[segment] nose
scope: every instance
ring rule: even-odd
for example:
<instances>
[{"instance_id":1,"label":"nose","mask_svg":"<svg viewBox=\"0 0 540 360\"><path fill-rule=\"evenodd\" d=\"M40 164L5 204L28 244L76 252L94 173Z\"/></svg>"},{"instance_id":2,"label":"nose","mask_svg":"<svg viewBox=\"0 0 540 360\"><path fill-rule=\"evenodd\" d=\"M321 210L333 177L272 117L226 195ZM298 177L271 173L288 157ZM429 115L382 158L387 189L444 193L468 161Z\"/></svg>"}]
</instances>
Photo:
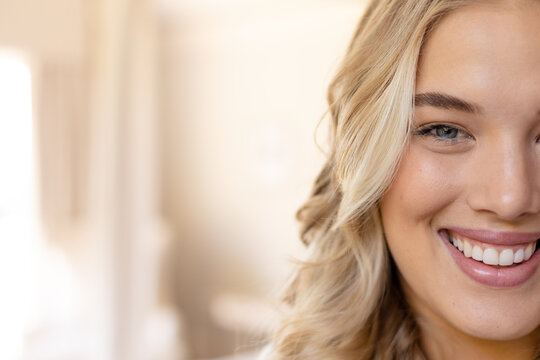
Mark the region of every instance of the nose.
<instances>
[{"instance_id":1,"label":"nose","mask_svg":"<svg viewBox=\"0 0 540 360\"><path fill-rule=\"evenodd\" d=\"M468 194L468 204L474 211L491 213L501 221L515 221L529 215L540 213L540 186L539 167L540 157L536 148L527 148L522 144L510 144L503 146L493 147L483 155L479 155L471 172L472 186Z\"/></svg>"}]
</instances>

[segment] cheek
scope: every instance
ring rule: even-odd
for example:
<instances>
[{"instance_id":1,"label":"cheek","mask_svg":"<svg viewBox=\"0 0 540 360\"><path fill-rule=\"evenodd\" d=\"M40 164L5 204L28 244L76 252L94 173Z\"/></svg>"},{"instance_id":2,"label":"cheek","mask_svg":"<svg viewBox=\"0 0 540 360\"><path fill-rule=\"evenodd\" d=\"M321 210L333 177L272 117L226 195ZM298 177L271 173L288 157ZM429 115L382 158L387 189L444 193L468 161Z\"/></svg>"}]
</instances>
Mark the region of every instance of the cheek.
<instances>
[{"instance_id":1,"label":"cheek","mask_svg":"<svg viewBox=\"0 0 540 360\"><path fill-rule=\"evenodd\" d=\"M439 321L465 333L488 339L512 339L531 332L540 324L540 286L538 281L527 288L512 289L508 291L491 290L479 285L466 277L456 265L435 230L450 225L470 223L470 218L475 215L467 205L467 196L474 188L476 182L470 178L482 163L471 157L448 156L429 152L413 144L402 160L394 181L381 202L380 210L388 247L399 271L400 278L407 301L416 313L431 321Z\"/></svg>"},{"instance_id":2,"label":"cheek","mask_svg":"<svg viewBox=\"0 0 540 360\"><path fill-rule=\"evenodd\" d=\"M465 164L458 159L428 151L419 146L412 144L409 150L405 153L395 178L391 186L381 202L381 212L384 231L389 249L402 275L414 282L421 278L418 286L422 287L427 284L431 284L439 262L443 260L442 244L436 234L434 225L440 225L456 219L464 202L461 197L466 187L464 180Z\"/></svg>"},{"instance_id":3,"label":"cheek","mask_svg":"<svg viewBox=\"0 0 540 360\"><path fill-rule=\"evenodd\" d=\"M427 220L451 203L455 202L465 185L463 180L464 164L453 158L446 159L439 154L435 154L422 149L411 148L405 155L393 183L384 198L381 206L389 216L393 218L391 222L404 221L417 223Z\"/></svg>"}]
</instances>

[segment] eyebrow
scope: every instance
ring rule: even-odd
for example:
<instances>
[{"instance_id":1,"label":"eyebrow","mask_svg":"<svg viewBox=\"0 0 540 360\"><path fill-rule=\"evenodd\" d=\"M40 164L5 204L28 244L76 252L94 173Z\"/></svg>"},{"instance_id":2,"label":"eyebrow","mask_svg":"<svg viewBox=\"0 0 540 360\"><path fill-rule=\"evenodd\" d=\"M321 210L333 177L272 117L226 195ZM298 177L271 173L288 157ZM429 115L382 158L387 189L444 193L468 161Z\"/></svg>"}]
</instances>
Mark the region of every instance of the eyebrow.
<instances>
[{"instance_id":1,"label":"eyebrow","mask_svg":"<svg viewBox=\"0 0 540 360\"><path fill-rule=\"evenodd\" d=\"M474 104L458 98L451 95L446 94L437 92L428 92L424 93L416 94L414 100L414 105L419 107L422 106L431 106L451 110L455 110L462 111L470 113L480 113L481 111L480 106Z\"/></svg>"}]
</instances>

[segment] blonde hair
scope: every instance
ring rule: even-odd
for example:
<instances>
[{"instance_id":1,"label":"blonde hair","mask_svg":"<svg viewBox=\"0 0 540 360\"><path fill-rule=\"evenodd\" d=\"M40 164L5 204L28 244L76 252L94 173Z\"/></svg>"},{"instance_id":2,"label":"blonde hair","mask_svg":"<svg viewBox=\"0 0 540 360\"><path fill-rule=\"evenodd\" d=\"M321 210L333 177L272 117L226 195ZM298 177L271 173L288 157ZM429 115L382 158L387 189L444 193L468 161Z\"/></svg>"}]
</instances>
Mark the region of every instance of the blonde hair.
<instances>
[{"instance_id":1,"label":"blonde hair","mask_svg":"<svg viewBox=\"0 0 540 360\"><path fill-rule=\"evenodd\" d=\"M373 0L361 20L339 71L329 88L328 100L331 125L331 150L327 161L316 180L311 197L296 214L302 224L301 239L307 246L307 260L302 263L292 279L285 298L291 310L273 339L273 359L425 359L419 341L419 332L413 317L402 297L394 266L389 257L377 204L390 184L408 140L412 114L417 65L422 45L429 31L441 17L465 3L459 0Z\"/></svg>"}]
</instances>

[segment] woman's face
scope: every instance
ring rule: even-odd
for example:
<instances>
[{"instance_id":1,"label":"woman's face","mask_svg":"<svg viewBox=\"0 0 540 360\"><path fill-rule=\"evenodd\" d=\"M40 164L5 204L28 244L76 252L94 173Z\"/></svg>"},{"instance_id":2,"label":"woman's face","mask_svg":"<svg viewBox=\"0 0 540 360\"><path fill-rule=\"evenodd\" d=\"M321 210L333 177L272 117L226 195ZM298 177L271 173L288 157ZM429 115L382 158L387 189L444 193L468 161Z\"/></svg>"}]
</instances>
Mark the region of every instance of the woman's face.
<instances>
[{"instance_id":1,"label":"woman's face","mask_svg":"<svg viewBox=\"0 0 540 360\"><path fill-rule=\"evenodd\" d=\"M445 329L488 340L513 340L533 335L540 324L540 252L529 255L540 234L540 2L511 1L504 4L468 6L445 17L430 35L422 51L416 83L415 130L394 182L381 203L381 212L388 246L399 270L406 297L420 319L422 328Z\"/></svg>"}]
</instances>

